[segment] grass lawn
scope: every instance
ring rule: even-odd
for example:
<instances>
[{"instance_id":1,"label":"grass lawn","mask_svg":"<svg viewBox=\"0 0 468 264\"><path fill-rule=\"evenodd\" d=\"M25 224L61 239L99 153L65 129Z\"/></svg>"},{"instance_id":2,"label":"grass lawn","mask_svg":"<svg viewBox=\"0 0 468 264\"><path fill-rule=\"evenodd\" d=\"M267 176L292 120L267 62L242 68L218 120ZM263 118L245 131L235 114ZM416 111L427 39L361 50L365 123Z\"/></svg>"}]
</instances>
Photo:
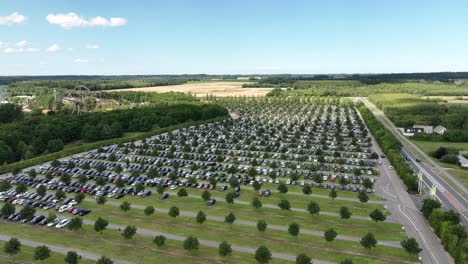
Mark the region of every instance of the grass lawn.
<instances>
[{"instance_id":1,"label":"grass lawn","mask_svg":"<svg viewBox=\"0 0 468 264\"><path fill-rule=\"evenodd\" d=\"M41 263L43 262L33 260L34 256L34 249L35 248L23 245L21 247L21 252L14 256L14 260L8 255L2 250L0 254L0 263ZM65 255L51 251L50 257L43 263L63 263L64 261ZM79 263L82 264L91 264L96 262L86 259L81 259ZM4 241L0 241L0 248L3 249L6 242Z\"/></svg>"}]
</instances>

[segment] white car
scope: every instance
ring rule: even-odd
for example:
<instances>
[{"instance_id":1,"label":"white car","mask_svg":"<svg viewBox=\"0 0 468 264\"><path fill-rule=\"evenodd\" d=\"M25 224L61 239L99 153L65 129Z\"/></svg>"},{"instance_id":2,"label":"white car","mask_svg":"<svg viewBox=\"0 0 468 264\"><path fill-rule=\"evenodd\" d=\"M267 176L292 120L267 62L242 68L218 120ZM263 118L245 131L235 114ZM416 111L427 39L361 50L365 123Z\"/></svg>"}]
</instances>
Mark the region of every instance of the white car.
<instances>
[{"instance_id":1,"label":"white car","mask_svg":"<svg viewBox=\"0 0 468 264\"><path fill-rule=\"evenodd\" d=\"M55 228L62 228L68 225L70 221L70 219L64 219L62 220L56 224Z\"/></svg>"},{"instance_id":2,"label":"white car","mask_svg":"<svg viewBox=\"0 0 468 264\"><path fill-rule=\"evenodd\" d=\"M171 185L170 188L170 190L175 190L177 187L177 185Z\"/></svg>"},{"instance_id":3,"label":"white car","mask_svg":"<svg viewBox=\"0 0 468 264\"><path fill-rule=\"evenodd\" d=\"M60 219L56 218L54 221L47 224L47 227L52 227L59 223L60 221Z\"/></svg>"},{"instance_id":4,"label":"white car","mask_svg":"<svg viewBox=\"0 0 468 264\"><path fill-rule=\"evenodd\" d=\"M63 205L59 207L58 212L62 213L66 211L72 207L73 206L67 205Z\"/></svg>"}]
</instances>

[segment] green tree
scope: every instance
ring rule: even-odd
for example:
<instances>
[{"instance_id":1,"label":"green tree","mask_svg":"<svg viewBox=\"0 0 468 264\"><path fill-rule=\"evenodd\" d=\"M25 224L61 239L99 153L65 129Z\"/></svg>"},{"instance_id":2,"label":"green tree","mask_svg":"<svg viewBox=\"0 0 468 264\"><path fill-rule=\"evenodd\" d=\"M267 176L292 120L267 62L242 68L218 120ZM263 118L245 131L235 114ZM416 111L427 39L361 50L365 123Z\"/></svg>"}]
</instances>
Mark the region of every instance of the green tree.
<instances>
[{"instance_id":1,"label":"green tree","mask_svg":"<svg viewBox=\"0 0 468 264\"><path fill-rule=\"evenodd\" d=\"M347 207L343 206L340 209L340 214L341 218L345 219L349 219L350 218L352 214Z\"/></svg>"},{"instance_id":2,"label":"green tree","mask_svg":"<svg viewBox=\"0 0 468 264\"><path fill-rule=\"evenodd\" d=\"M320 207L318 203L313 201L309 202L309 203L307 207L307 211L311 214L319 214L320 210Z\"/></svg>"},{"instance_id":3,"label":"green tree","mask_svg":"<svg viewBox=\"0 0 468 264\"><path fill-rule=\"evenodd\" d=\"M404 240L400 243L403 248L410 254L419 254L422 250L419 246L419 245L415 238L409 238L406 240Z\"/></svg>"},{"instance_id":4,"label":"green tree","mask_svg":"<svg viewBox=\"0 0 468 264\"><path fill-rule=\"evenodd\" d=\"M67 226L68 229L71 230L76 231L82 228L83 221L82 220L82 219L78 217L73 217L75 218L72 218Z\"/></svg>"},{"instance_id":5,"label":"green tree","mask_svg":"<svg viewBox=\"0 0 468 264\"><path fill-rule=\"evenodd\" d=\"M39 196L44 197L47 191L47 189L45 185L40 185L36 190L36 192Z\"/></svg>"},{"instance_id":6,"label":"green tree","mask_svg":"<svg viewBox=\"0 0 468 264\"><path fill-rule=\"evenodd\" d=\"M253 185L254 190L258 190L256 191L260 190L261 186L261 183L255 180L255 182L254 180L252 187Z\"/></svg>"},{"instance_id":7,"label":"green tree","mask_svg":"<svg viewBox=\"0 0 468 264\"><path fill-rule=\"evenodd\" d=\"M134 226L125 226L127 227L123 230L122 235L125 239L130 239L136 234L137 228Z\"/></svg>"},{"instance_id":8,"label":"green tree","mask_svg":"<svg viewBox=\"0 0 468 264\"><path fill-rule=\"evenodd\" d=\"M210 192L205 190L205 192L204 190L201 196L203 200L207 201L211 198L211 194Z\"/></svg>"},{"instance_id":9,"label":"green tree","mask_svg":"<svg viewBox=\"0 0 468 264\"><path fill-rule=\"evenodd\" d=\"M285 199L281 199L278 203L278 207L283 210L290 210L291 206L290 207L290 203L289 201Z\"/></svg>"},{"instance_id":10,"label":"green tree","mask_svg":"<svg viewBox=\"0 0 468 264\"><path fill-rule=\"evenodd\" d=\"M83 184L85 184L88 180L88 176L83 174L79 176L78 181Z\"/></svg>"},{"instance_id":11,"label":"green tree","mask_svg":"<svg viewBox=\"0 0 468 264\"><path fill-rule=\"evenodd\" d=\"M24 219L31 220L34 216L36 212L36 209L34 207L30 206L26 206L22 208L19 213L22 219Z\"/></svg>"},{"instance_id":12,"label":"green tree","mask_svg":"<svg viewBox=\"0 0 468 264\"><path fill-rule=\"evenodd\" d=\"M296 264L311 264L312 262L312 258L305 254L299 254L296 258Z\"/></svg>"},{"instance_id":13,"label":"green tree","mask_svg":"<svg viewBox=\"0 0 468 264\"><path fill-rule=\"evenodd\" d=\"M258 220L257 225L257 227L258 231L263 232L265 232L267 228L268 224L267 225L266 221L262 220Z\"/></svg>"},{"instance_id":14,"label":"green tree","mask_svg":"<svg viewBox=\"0 0 468 264\"><path fill-rule=\"evenodd\" d=\"M68 251L66 255L64 260L66 264L78 264L80 256L79 258L79 256L76 252L72 251Z\"/></svg>"},{"instance_id":15,"label":"green tree","mask_svg":"<svg viewBox=\"0 0 468 264\"><path fill-rule=\"evenodd\" d=\"M14 205L9 203L5 203L0 210L0 214L3 216L7 216L11 215L15 213L16 209Z\"/></svg>"},{"instance_id":16,"label":"green tree","mask_svg":"<svg viewBox=\"0 0 468 264\"><path fill-rule=\"evenodd\" d=\"M262 245L263 246L258 247L256 251L255 252L255 258L258 263L265 264L270 262L272 257L272 253L271 252L267 247Z\"/></svg>"},{"instance_id":17,"label":"green tree","mask_svg":"<svg viewBox=\"0 0 468 264\"><path fill-rule=\"evenodd\" d=\"M165 245L166 237L162 235L157 235L159 236L155 236L155 239L154 237L153 241L158 247L161 247Z\"/></svg>"},{"instance_id":18,"label":"green tree","mask_svg":"<svg viewBox=\"0 0 468 264\"><path fill-rule=\"evenodd\" d=\"M11 184L9 182L5 181L0 181L0 192L4 192L7 191L12 188Z\"/></svg>"},{"instance_id":19,"label":"green tree","mask_svg":"<svg viewBox=\"0 0 468 264\"><path fill-rule=\"evenodd\" d=\"M199 246L199 242L197 238L192 236L190 236L186 238L183 243L183 248L186 250L190 251L194 250L198 250Z\"/></svg>"},{"instance_id":20,"label":"green tree","mask_svg":"<svg viewBox=\"0 0 468 264\"><path fill-rule=\"evenodd\" d=\"M196 222L200 224L203 224L206 220L206 215L203 211L199 211L196 216Z\"/></svg>"},{"instance_id":21,"label":"green tree","mask_svg":"<svg viewBox=\"0 0 468 264\"><path fill-rule=\"evenodd\" d=\"M353 264L353 263L352 259L348 258L347 258L343 260L339 263L342 264Z\"/></svg>"},{"instance_id":22,"label":"green tree","mask_svg":"<svg viewBox=\"0 0 468 264\"><path fill-rule=\"evenodd\" d=\"M99 218L95 221L94 228L95 231L98 232L102 233L107 227L109 223L108 222L108 221L100 217L97 217Z\"/></svg>"},{"instance_id":23,"label":"green tree","mask_svg":"<svg viewBox=\"0 0 468 264\"><path fill-rule=\"evenodd\" d=\"M114 262L110 259L104 256L103 256L95 263L98 264L113 264Z\"/></svg>"},{"instance_id":24,"label":"green tree","mask_svg":"<svg viewBox=\"0 0 468 264\"><path fill-rule=\"evenodd\" d=\"M233 224L236 219L236 217L232 212L230 213L225 217L225 221L224 222L231 224Z\"/></svg>"},{"instance_id":25,"label":"green tree","mask_svg":"<svg viewBox=\"0 0 468 264\"><path fill-rule=\"evenodd\" d=\"M187 197L188 195L187 190L185 188L181 188L177 193L178 196L181 197Z\"/></svg>"},{"instance_id":26,"label":"green tree","mask_svg":"<svg viewBox=\"0 0 468 264\"><path fill-rule=\"evenodd\" d=\"M295 223L290 223L292 224L289 224L288 230L289 234L294 235L292 236L296 236L298 235L300 231L300 227L299 224Z\"/></svg>"},{"instance_id":27,"label":"green tree","mask_svg":"<svg viewBox=\"0 0 468 264\"><path fill-rule=\"evenodd\" d=\"M251 204L254 208L258 208L262 207L262 203L258 197L254 197L252 200Z\"/></svg>"},{"instance_id":28,"label":"green tree","mask_svg":"<svg viewBox=\"0 0 468 264\"><path fill-rule=\"evenodd\" d=\"M332 241L336 238L337 234L337 232L332 228L328 229L324 232L324 237L327 242L331 242Z\"/></svg>"},{"instance_id":29,"label":"green tree","mask_svg":"<svg viewBox=\"0 0 468 264\"><path fill-rule=\"evenodd\" d=\"M332 189L331 191L330 189L329 196L333 201L337 196L337 191L335 189Z\"/></svg>"},{"instance_id":30,"label":"green tree","mask_svg":"<svg viewBox=\"0 0 468 264\"><path fill-rule=\"evenodd\" d=\"M122 211L126 212L130 210L131 208L131 204L129 202L125 201L119 206Z\"/></svg>"},{"instance_id":31,"label":"green tree","mask_svg":"<svg viewBox=\"0 0 468 264\"><path fill-rule=\"evenodd\" d=\"M360 243L364 248L368 249L372 249L371 248L376 246L377 242L377 241L372 233L368 232L360 241Z\"/></svg>"},{"instance_id":32,"label":"green tree","mask_svg":"<svg viewBox=\"0 0 468 264\"><path fill-rule=\"evenodd\" d=\"M155 210L156 209L152 206L147 206L144 210L144 214L147 216L149 216L153 214L154 214Z\"/></svg>"},{"instance_id":33,"label":"green tree","mask_svg":"<svg viewBox=\"0 0 468 264\"><path fill-rule=\"evenodd\" d=\"M20 252L21 252L21 244L19 240L15 238L11 238L10 240L5 243L4 248L4 252L14 259L14 256Z\"/></svg>"},{"instance_id":34,"label":"green tree","mask_svg":"<svg viewBox=\"0 0 468 264\"><path fill-rule=\"evenodd\" d=\"M441 203L438 201L431 199L424 199L423 202L422 208L421 210L423 214L426 218L429 218L433 210L441 207Z\"/></svg>"},{"instance_id":35,"label":"green tree","mask_svg":"<svg viewBox=\"0 0 468 264\"><path fill-rule=\"evenodd\" d=\"M62 140L60 139L53 139L49 141L48 141L47 145L47 149L50 153L59 151L63 150L64 146L64 144Z\"/></svg>"},{"instance_id":36,"label":"green tree","mask_svg":"<svg viewBox=\"0 0 468 264\"><path fill-rule=\"evenodd\" d=\"M230 244L226 241L222 241L224 242L220 243L218 250L218 254L222 257L230 256L232 252L232 248Z\"/></svg>"},{"instance_id":37,"label":"green tree","mask_svg":"<svg viewBox=\"0 0 468 264\"><path fill-rule=\"evenodd\" d=\"M60 178L60 181L67 184L71 182L71 176L67 173L63 173Z\"/></svg>"},{"instance_id":38,"label":"green tree","mask_svg":"<svg viewBox=\"0 0 468 264\"><path fill-rule=\"evenodd\" d=\"M101 205L106 203L107 201L106 197L104 196L98 196L96 199L97 203Z\"/></svg>"},{"instance_id":39,"label":"green tree","mask_svg":"<svg viewBox=\"0 0 468 264\"><path fill-rule=\"evenodd\" d=\"M59 200L61 200L65 198L66 196L65 192L61 190L57 190L55 193L55 197Z\"/></svg>"},{"instance_id":40,"label":"green tree","mask_svg":"<svg viewBox=\"0 0 468 264\"><path fill-rule=\"evenodd\" d=\"M174 218L177 218L175 217L179 216L179 208L175 206L172 206L169 211L168 214L170 216Z\"/></svg>"},{"instance_id":41,"label":"green tree","mask_svg":"<svg viewBox=\"0 0 468 264\"><path fill-rule=\"evenodd\" d=\"M371 215L369 215L372 220L376 222L381 221L385 221L386 217L383 213L383 212L378 209L376 209L369 214Z\"/></svg>"},{"instance_id":42,"label":"green tree","mask_svg":"<svg viewBox=\"0 0 468 264\"><path fill-rule=\"evenodd\" d=\"M77 193L75 196L75 199L77 203L81 203L85 198L85 194L80 192L81 193Z\"/></svg>"},{"instance_id":43,"label":"green tree","mask_svg":"<svg viewBox=\"0 0 468 264\"><path fill-rule=\"evenodd\" d=\"M281 182L278 186L277 189L280 193L284 194L288 192L288 188L287 185Z\"/></svg>"},{"instance_id":44,"label":"green tree","mask_svg":"<svg viewBox=\"0 0 468 264\"><path fill-rule=\"evenodd\" d=\"M359 199L361 203L365 203L368 202L369 198L366 192L364 191L360 191L358 195L358 199Z\"/></svg>"},{"instance_id":45,"label":"green tree","mask_svg":"<svg viewBox=\"0 0 468 264\"><path fill-rule=\"evenodd\" d=\"M229 194L228 192L225 199L228 204L232 204L234 203L235 195L233 192L229 192Z\"/></svg>"},{"instance_id":46,"label":"green tree","mask_svg":"<svg viewBox=\"0 0 468 264\"><path fill-rule=\"evenodd\" d=\"M35 248L34 255L34 260L38 260L39 261L44 262L44 260L48 259L50 256L51 251L47 246L43 245L44 246L39 246Z\"/></svg>"},{"instance_id":47,"label":"green tree","mask_svg":"<svg viewBox=\"0 0 468 264\"><path fill-rule=\"evenodd\" d=\"M309 195L312 194L312 190L310 186L309 185L305 185L303 188L303 190L302 190L305 195Z\"/></svg>"},{"instance_id":48,"label":"green tree","mask_svg":"<svg viewBox=\"0 0 468 264\"><path fill-rule=\"evenodd\" d=\"M369 178L364 178L363 183L363 187L367 189L372 189L374 184L373 183Z\"/></svg>"},{"instance_id":49,"label":"green tree","mask_svg":"<svg viewBox=\"0 0 468 264\"><path fill-rule=\"evenodd\" d=\"M27 191L27 186L25 184L21 183L20 183L16 186L15 191L18 193L23 193Z\"/></svg>"}]
</instances>

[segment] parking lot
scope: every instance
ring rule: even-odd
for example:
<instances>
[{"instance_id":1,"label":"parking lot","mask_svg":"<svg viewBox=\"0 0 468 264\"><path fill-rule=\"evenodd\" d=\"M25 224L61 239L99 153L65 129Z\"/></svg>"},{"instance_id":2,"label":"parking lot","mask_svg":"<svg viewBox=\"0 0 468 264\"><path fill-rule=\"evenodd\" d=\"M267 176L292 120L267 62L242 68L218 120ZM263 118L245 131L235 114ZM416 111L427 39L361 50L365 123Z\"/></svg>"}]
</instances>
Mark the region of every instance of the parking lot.
<instances>
[{"instance_id":1,"label":"parking lot","mask_svg":"<svg viewBox=\"0 0 468 264\"><path fill-rule=\"evenodd\" d=\"M406 237L399 224L390 221L372 222L368 215L376 208L388 215L379 197L374 192L374 183L379 175L380 153L374 152L367 133L354 108L336 104L283 104L261 100L242 101L225 99L221 102L230 110L232 118L221 122L185 128L142 141L106 147L72 158L68 158L42 165L32 171L27 171L5 179L12 186L1 193L1 201L21 207L32 207L38 209L34 218L22 219L20 213L1 216L11 221L24 222L59 229L65 227L74 215L93 222L99 217L108 219L111 223L122 225L135 225L139 228L178 235L196 235L201 239L218 242L225 239L236 245L255 248L259 244L266 244L274 252L293 255L307 251L318 261L338 262L346 257L359 261L391 262L396 263L415 260L398 247L399 240ZM358 239L371 230L377 239L385 242L370 252L360 247ZM330 247L318 234L332 227L339 235L334 247ZM282 228L292 222L299 223L304 233L295 238L291 236ZM255 222L265 220L273 229L256 236ZM198 226L193 219L197 211L204 211L209 217L207 223ZM166 212L175 205L182 213L176 219L169 217ZM237 219L231 227L222 222L225 216L234 213ZM308 206L312 200L320 206L320 213L311 213ZM340 217L340 209L344 206L352 212L350 219ZM142 209L148 206L156 208L155 216L144 215ZM123 202L131 203L131 209L123 212L118 206ZM261 208L252 206L253 199L260 199ZM284 199L291 205L287 210L280 205ZM45 221L51 212L58 216L51 221ZM364 202L359 198L364 192L370 200ZM46 193L38 194L40 187ZM85 199L76 199L78 193Z\"/></svg>"}]
</instances>

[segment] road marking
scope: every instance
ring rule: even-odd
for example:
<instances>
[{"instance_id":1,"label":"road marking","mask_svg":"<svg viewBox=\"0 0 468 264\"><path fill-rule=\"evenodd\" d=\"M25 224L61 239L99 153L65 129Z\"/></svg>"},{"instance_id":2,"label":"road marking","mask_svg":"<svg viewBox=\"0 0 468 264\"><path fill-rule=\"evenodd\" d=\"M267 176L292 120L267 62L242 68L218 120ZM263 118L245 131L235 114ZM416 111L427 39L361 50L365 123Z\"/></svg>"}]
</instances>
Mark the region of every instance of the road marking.
<instances>
[{"instance_id":1,"label":"road marking","mask_svg":"<svg viewBox=\"0 0 468 264\"><path fill-rule=\"evenodd\" d=\"M384 185L383 191L390 196L396 198L397 198L399 197L393 194L388 191L388 188L390 184L389 182L385 187Z\"/></svg>"},{"instance_id":2,"label":"road marking","mask_svg":"<svg viewBox=\"0 0 468 264\"><path fill-rule=\"evenodd\" d=\"M415 227L416 231L420 232L420 230L416 223L414 222L404 210L405 210L406 210L406 204L404 204L404 209L403 211L401 208L401 204L399 204L398 207L401 212L408 218L414 227Z\"/></svg>"}]
</instances>

